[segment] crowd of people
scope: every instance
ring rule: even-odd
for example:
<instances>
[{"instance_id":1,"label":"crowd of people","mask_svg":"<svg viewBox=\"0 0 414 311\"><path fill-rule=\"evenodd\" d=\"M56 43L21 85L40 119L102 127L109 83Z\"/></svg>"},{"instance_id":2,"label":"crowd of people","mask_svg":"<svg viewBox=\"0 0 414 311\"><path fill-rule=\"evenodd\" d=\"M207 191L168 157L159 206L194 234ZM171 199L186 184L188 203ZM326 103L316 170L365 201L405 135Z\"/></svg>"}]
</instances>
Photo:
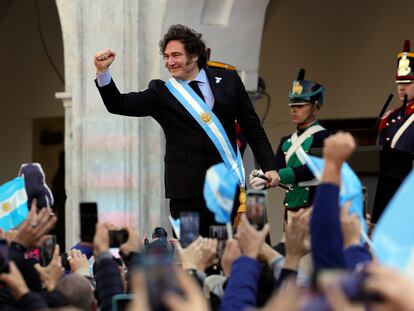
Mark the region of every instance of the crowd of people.
<instances>
[{"instance_id":1,"label":"crowd of people","mask_svg":"<svg viewBox=\"0 0 414 311\"><path fill-rule=\"evenodd\" d=\"M165 170L166 197L170 199L170 214L177 219L181 212L198 212L200 216L199 236L185 248L163 228L155 228L150 240L140 236L138 228L125 227L127 235L114 253L109 233L120 228L108 223L97 223L93 242L82 241L66 252L54 243L49 260L41 261L43 249L54 239L48 233L56 225L57 217L48 206L40 206L35 198L30 201L30 212L21 225L1 234L0 253L0 310L178 310L182 311L231 310L414 310L414 298L409 293L414 290L414 279L378 262L369 244L361 243L361 222L367 221L350 212L350 202L340 205L341 169L357 147L351 134L343 132L331 133L318 123L316 116L324 101L324 86L305 79L301 70L289 93L289 110L297 131L282 138L275 155L240 79L235 71L222 71L207 68L206 47L199 33L182 25L172 25L160 42L160 50L171 77L170 81L152 80L145 91L123 94L117 89L109 69L117 54L109 49L98 52L94 58L97 74L96 84L105 105L111 113L136 117L151 116L162 126L166 139ZM259 230L247 217L243 163L236 142L235 119L246 137L262 170L262 177L250 176L249 183L256 190L274 187L280 183L290 185L284 203L286 213L283 240L273 247L269 242L269 223L264 224ZM411 138L414 106L414 76L410 64L414 55L406 46L399 57L397 80L402 107L382 119L379 142L386 148L413 154L414 144ZM210 226L216 226L213 213L208 210L202 193L206 170L221 161L239 184L231 219L238 215L233 236L220 234L209 237ZM323 147L324 170L318 180L306 163L305 157L316 147Z\"/></svg>"},{"instance_id":2,"label":"crowd of people","mask_svg":"<svg viewBox=\"0 0 414 311\"><path fill-rule=\"evenodd\" d=\"M360 218L348 213L348 207L339 207L340 169L355 149L355 142L351 134L339 132L325 139L323 154L325 164L321 184L317 187L312 207L300 210L291 217L285 228L285 250L281 254L265 242L269 229L268 223L260 231L251 225L244 213L233 239L227 239L223 253L218 256L218 239L200 236L185 248L181 247L179 240L167 238L167 232L157 227L151 240L145 242L136 229L127 227L128 239L119 247L122 260L117 260L110 250L109 231L115 228L107 223L98 223L92 245L93 253L89 259L84 253L87 245L67 251L69 267L65 270L58 244L55 248L51 261L45 266L41 266L32 258L28 258L28 251L44 244L57 219L49 208L38 209L34 199L27 218L17 230L10 230L1 237L8 242L8 269L1 271L0 308L7 310L114 310L115 302L126 303L124 310L239 310L259 309L264 310L367 310L413 310L414 300L408 293L414 289L414 281L401 273L380 264L373 257L368 246L361 243Z\"/></svg>"}]
</instances>

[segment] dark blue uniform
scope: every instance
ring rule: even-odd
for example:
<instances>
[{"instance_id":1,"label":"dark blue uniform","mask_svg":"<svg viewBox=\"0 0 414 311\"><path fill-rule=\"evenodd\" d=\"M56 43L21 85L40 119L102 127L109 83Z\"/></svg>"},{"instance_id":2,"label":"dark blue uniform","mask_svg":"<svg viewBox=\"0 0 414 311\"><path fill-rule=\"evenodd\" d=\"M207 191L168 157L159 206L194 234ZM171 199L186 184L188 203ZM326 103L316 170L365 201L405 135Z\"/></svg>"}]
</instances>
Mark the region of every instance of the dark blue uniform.
<instances>
[{"instance_id":1,"label":"dark blue uniform","mask_svg":"<svg viewBox=\"0 0 414 311\"><path fill-rule=\"evenodd\" d=\"M394 139L397 132L404 124L411 121L410 117L414 114L414 103L412 103L406 107L405 111L403 111L403 107L399 107L381 119L379 134L379 144L384 146L386 148L391 148L401 151L414 154L414 121L409 124L407 128L403 132L393 147L391 145L393 139Z\"/></svg>"}]
</instances>

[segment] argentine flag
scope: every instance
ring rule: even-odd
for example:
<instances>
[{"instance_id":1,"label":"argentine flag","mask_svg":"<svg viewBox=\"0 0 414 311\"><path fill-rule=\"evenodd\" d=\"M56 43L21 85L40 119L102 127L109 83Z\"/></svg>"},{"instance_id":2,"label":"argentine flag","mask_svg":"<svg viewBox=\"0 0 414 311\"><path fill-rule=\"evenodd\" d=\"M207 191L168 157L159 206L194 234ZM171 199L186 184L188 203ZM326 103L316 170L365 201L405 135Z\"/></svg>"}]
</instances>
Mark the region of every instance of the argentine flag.
<instances>
[{"instance_id":1,"label":"argentine flag","mask_svg":"<svg viewBox=\"0 0 414 311\"><path fill-rule=\"evenodd\" d=\"M361 229L364 234L368 233L367 232L367 226L365 221L365 217L363 207L363 198L362 185L359 179L348 163L343 163L341 170L341 177L340 192L339 196L340 204L342 207L347 201L351 201L351 205L349 209L349 214L356 214L361 221ZM320 180L322 175L324 164L324 160L316 157L305 154L306 155L302 157L305 159L306 164L318 181Z\"/></svg>"},{"instance_id":2,"label":"argentine flag","mask_svg":"<svg viewBox=\"0 0 414 311\"><path fill-rule=\"evenodd\" d=\"M27 203L28 199L27 196L23 177L18 177L0 186L0 228L6 232L15 227L25 220L28 214L28 210Z\"/></svg>"},{"instance_id":3,"label":"argentine flag","mask_svg":"<svg viewBox=\"0 0 414 311\"><path fill-rule=\"evenodd\" d=\"M414 171L412 170L390 201L377 223L372 235L372 240L378 260L383 264L391 266L406 275L414 279L414 228L413 224L414 214L414 196L413 192L414 186Z\"/></svg>"},{"instance_id":4,"label":"argentine flag","mask_svg":"<svg viewBox=\"0 0 414 311\"><path fill-rule=\"evenodd\" d=\"M215 221L219 223L230 223L231 219L231 214L235 197L237 185L238 185L238 179L229 171L224 163L220 163L210 167L207 171L204 186L204 190L203 192L207 207L211 211L215 214Z\"/></svg>"}]
</instances>

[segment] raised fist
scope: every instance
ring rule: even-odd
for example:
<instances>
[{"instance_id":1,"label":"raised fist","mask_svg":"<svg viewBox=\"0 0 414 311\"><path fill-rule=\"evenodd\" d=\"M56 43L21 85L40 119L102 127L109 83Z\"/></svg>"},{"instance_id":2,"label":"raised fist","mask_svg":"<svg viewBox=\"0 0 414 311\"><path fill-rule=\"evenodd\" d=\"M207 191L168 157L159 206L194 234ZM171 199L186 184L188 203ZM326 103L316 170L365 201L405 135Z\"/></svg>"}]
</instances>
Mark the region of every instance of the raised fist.
<instances>
[{"instance_id":1,"label":"raised fist","mask_svg":"<svg viewBox=\"0 0 414 311\"><path fill-rule=\"evenodd\" d=\"M108 49L97 52L94 57L94 64L97 70L97 73L101 73L107 70L114 60L115 58L116 53L109 49Z\"/></svg>"}]
</instances>

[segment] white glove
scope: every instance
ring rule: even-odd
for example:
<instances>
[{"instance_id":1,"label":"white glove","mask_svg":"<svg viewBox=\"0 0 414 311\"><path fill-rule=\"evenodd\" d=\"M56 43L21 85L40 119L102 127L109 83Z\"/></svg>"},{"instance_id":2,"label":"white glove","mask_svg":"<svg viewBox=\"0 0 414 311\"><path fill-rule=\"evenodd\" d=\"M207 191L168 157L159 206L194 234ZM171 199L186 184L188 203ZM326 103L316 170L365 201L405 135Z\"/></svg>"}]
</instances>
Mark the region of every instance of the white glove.
<instances>
[{"instance_id":1,"label":"white glove","mask_svg":"<svg viewBox=\"0 0 414 311\"><path fill-rule=\"evenodd\" d=\"M249 175L249 182L251 186L252 186L254 190L261 190L265 188L266 180L263 179L258 177L253 177L251 172ZM262 174L263 174L263 171L261 170L258 171Z\"/></svg>"}]
</instances>

